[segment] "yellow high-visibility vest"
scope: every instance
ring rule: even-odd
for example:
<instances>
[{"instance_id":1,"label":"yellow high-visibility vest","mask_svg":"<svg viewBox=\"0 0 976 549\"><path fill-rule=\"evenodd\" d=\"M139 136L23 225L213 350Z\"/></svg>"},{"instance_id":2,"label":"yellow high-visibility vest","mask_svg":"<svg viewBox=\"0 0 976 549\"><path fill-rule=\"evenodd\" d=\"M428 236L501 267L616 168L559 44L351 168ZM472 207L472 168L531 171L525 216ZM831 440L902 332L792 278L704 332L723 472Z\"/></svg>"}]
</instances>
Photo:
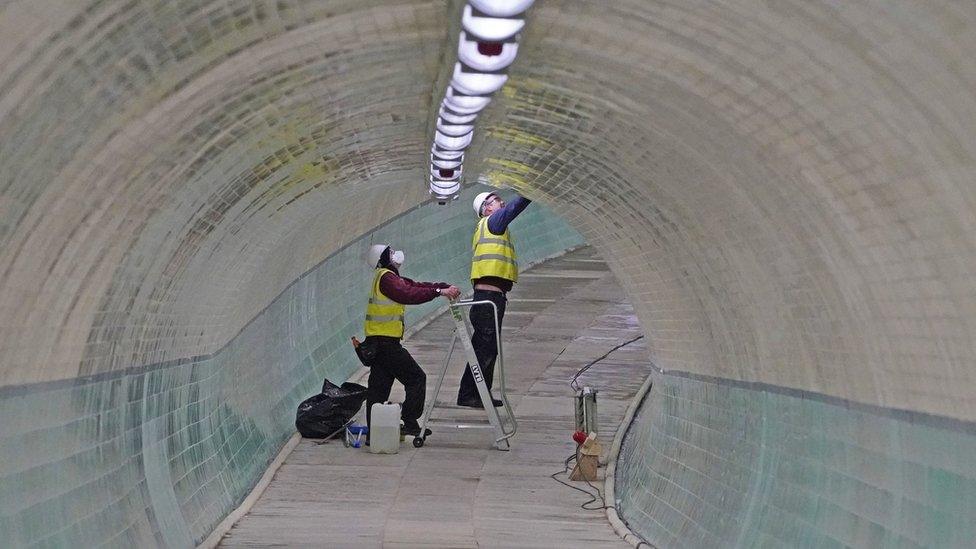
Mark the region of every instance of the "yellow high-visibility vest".
<instances>
[{"instance_id":1,"label":"yellow high-visibility vest","mask_svg":"<svg viewBox=\"0 0 976 549\"><path fill-rule=\"evenodd\" d=\"M377 268L366 310L364 330L366 337L373 336L386 336L398 338L402 338L404 331L404 319L405 305L396 302L383 295L380 289L380 280L384 274L393 271L385 268Z\"/></svg>"},{"instance_id":2,"label":"yellow high-visibility vest","mask_svg":"<svg viewBox=\"0 0 976 549\"><path fill-rule=\"evenodd\" d=\"M518 274L518 268L516 252L507 227L502 235L494 235L488 228L488 216L484 216L479 222L472 240L473 254L471 273L472 281L486 276L497 277L517 282Z\"/></svg>"}]
</instances>

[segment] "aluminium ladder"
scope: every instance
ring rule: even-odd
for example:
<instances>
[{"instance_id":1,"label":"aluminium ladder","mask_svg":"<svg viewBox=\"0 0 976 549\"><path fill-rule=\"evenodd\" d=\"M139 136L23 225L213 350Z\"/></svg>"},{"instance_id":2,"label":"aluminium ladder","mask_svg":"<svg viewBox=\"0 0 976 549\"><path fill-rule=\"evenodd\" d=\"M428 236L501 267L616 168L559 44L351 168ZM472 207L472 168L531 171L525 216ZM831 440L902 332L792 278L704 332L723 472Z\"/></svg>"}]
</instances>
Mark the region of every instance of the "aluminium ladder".
<instances>
[{"instance_id":1,"label":"aluminium ladder","mask_svg":"<svg viewBox=\"0 0 976 549\"><path fill-rule=\"evenodd\" d=\"M469 300L458 300L450 304L449 309L456 326L449 350L443 366L438 376L436 386L425 407L424 413L420 420L420 435L414 438L413 445L419 448L423 446L427 435L427 428L431 421L431 416L458 339L462 342L469 366L488 419L488 423L476 423L472 424L439 422L440 425L452 426L458 429L493 429L495 436L494 446L499 450L509 450L511 438L517 433L517 422L507 397L505 387L504 362L502 349L501 334L499 327L497 306L490 300L473 301ZM500 415L497 408L493 405L491 395L484 378L481 367L473 348L467 323L461 312L462 308L485 304L491 305L495 323L497 352L496 369L501 399L503 403L504 416Z\"/></svg>"}]
</instances>

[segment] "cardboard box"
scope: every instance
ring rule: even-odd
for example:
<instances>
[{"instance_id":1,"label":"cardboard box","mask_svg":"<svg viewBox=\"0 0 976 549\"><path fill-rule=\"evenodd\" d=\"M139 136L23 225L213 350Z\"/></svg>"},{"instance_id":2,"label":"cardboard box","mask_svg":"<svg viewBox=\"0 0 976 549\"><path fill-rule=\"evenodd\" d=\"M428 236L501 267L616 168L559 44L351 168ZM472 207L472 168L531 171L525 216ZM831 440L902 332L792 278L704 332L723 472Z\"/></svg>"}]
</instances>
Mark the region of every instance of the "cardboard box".
<instances>
[{"instance_id":1,"label":"cardboard box","mask_svg":"<svg viewBox=\"0 0 976 549\"><path fill-rule=\"evenodd\" d=\"M602 452L602 447L596 439L595 433L590 433L590 435L584 443L578 448L578 457L577 462L570 476L570 480L580 480L593 481L597 480L597 472L599 461L599 457Z\"/></svg>"}]
</instances>

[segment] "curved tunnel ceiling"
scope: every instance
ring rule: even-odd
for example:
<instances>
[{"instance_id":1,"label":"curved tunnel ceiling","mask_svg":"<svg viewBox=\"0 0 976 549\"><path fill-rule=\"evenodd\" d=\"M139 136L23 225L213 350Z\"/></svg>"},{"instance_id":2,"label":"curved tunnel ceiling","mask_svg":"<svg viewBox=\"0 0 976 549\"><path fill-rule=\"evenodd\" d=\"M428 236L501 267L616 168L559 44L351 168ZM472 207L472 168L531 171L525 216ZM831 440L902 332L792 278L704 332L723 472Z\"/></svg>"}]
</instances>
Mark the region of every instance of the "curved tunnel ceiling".
<instances>
[{"instance_id":1,"label":"curved tunnel ceiling","mask_svg":"<svg viewBox=\"0 0 976 549\"><path fill-rule=\"evenodd\" d=\"M972 177L976 147L976 6L958 2L644 2L537 2L532 9L509 82L479 120L465 170L550 205L600 249L632 299L661 368L800 388L851 400L975 420L976 190ZM0 383L9 385L66 378L211 353L222 346L297 276L358 235L426 199L426 151L457 28L458 2L279 2L260 2L8 3L0 9L0 297L2 311Z\"/></svg>"}]
</instances>

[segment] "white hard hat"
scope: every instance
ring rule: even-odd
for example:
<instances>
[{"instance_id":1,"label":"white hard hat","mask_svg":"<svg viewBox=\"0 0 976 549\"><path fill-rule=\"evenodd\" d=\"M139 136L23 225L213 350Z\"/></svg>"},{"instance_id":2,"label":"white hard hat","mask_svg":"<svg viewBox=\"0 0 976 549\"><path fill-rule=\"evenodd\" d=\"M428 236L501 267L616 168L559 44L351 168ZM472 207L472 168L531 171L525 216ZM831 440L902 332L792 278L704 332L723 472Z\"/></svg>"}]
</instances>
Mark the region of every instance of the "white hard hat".
<instances>
[{"instance_id":1,"label":"white hard hat","mask_svg":"<svg viewBox=\"0 0 976 549\"><path fill-rule=\"evenodd\" d=\"M389 246L386 244L375 244L370 247L367 257L367 261L370 267L376 267L383 253Z\"/></svg>"},{"instance_id":2,"label":"white hard hat","mask_svg":"<svg viewBox=\"0 0 976 549\"><path fill-rule=\"evenodd\" d=\"M493 192L484 192L477 194L473 201L473 209L477 215L481 216L481 208L485 201L491 196L497 194Z\"/></svg>"}]
</instances>

